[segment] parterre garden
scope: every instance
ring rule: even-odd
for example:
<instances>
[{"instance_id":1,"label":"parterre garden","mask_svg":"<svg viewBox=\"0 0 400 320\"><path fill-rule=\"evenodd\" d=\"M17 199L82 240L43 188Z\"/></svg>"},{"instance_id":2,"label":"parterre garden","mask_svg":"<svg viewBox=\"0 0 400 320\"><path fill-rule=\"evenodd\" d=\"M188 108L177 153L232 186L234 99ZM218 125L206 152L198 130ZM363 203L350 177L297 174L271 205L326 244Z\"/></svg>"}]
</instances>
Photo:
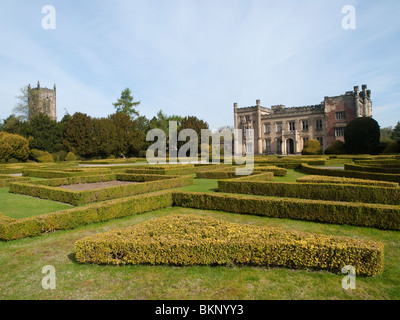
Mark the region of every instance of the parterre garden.
<instances>
[{"instance_id":1,"label":"parterre garden","mask_svg":"<svg viewBox=\"0 0 400 320\"><path fill-rule=\"evenodd\" d=\"M39 163L0 165L0 297L4 299L400 299L400 158L393 156L301 156L286 157L268 156L255 158L255 166L251 175L237 176L236 171L242 167L220 164L149 165L131 160L111 160L45 164ZM43 290L41 286L44 265L53 265L57 273L57 290ZM357 274L357 290L343 290L341 269L348 265L355 267Z\"/></svg>"}]
</instances>

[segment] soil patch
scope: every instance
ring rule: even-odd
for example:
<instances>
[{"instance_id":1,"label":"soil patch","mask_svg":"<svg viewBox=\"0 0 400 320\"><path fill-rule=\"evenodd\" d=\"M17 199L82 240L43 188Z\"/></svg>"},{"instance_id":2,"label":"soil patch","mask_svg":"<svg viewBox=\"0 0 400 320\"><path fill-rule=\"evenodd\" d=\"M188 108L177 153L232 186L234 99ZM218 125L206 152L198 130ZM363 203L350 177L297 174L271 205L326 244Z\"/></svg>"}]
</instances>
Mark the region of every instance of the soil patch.
<instances>
[{"instance_id":1,"label":"soil patch","mask_svg":"<svg viewBox=\"0 0 400 320\"><path fill-rule=\"evenodd\" d=\"M59 188L66 189L64 190L79 191L84 191L100 189L111 187L127 185L136 184L137 182L116 181L108 181L104 182L91 183L81 184L76 184L59 186Z\"/></svg>"}]
</instances>

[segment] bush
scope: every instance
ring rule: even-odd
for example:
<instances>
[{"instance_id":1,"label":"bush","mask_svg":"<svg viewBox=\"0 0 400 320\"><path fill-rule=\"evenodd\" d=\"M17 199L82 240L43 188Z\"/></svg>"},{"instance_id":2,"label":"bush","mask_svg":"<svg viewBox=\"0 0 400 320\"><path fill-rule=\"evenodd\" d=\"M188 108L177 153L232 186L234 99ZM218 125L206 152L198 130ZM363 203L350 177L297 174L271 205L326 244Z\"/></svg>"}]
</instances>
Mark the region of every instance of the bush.
<instances>
[{"instance_id":1,"label":"bush","mask_svg":"<svg viewBox=\"0 0 400 320\"><path fill-rule=\"evenodd\" d=\"M369 180L349 178L336 177L328 176L312 175L308 175L303 177L295 179L297 182L304 183L322 183L343 184L347 184L366 185L386 187L395 188L399 188L399 183L389 182L383 181Z\"/></svg>"},{"instance_id":2,"label":"bush","mask_svg":"<svg viewBox=\"0 0 400 320\"><path fill-rule=\"evenodd\" d=\"M322 154L322 150L319 141L314 139L311 139L307 140L301 153L303 154L301 155L320 155Z\"/></svg>"},{"instance_id":3,"label":"bush","mask_svg":"<svg viewBox=\"0 0 400 320\"><path fill-rule=\"evenodd\" d=\"M222 180L218 182L218 188L220 192L246 194L260 195L278 197L287 197L303 199L324 200L353 202L374 203L381 204L398 205L400 202L400 188L347 184L316 183L278 182L256 181L238 181L238 179Z\"/></svg>"},{"instance_id":4,"label":"bush","mask_svg":"<svg viewBox=\"0 0 400 320\"><path fill-rule=\"evenodd\" d=\"M383 167L377 166L354 165L352 164L345 164L345 170L357 171L366 172L385 173L390 174L400 174L400 168Z\"/></svg>"},{"instance_id":5,"label":"bush","mask_svg":"<svg viewBox=\"0 0 400 320\"><path fill-rule=\"evenodd\" d=\"M400 151L400 147L398 142L396 141L390 141L385 148L382 153L385 154L392 154L399 153Z\"/></svg>"},{"instance_id":6,"label":"bush","mask_svg":"<svg viewBox=\"0 0 400 320\"><path fill-rule=\"evenodd\" d=\"M337 224L344 224L390 230L400 230L400 206L395 206L371 204L338 202L318 200L312 200L289 198L267 197L261 197L227 194L212 194L188 192L173 192L174 205L176 206L206 210L212 210L243 214L257 215L277 218L301 220Z\"/></svg>"},{"instance_id":7,"label":"bush","mask_svg":"<svg viewBox=\"0 0 400 320\"><path fill-rule=\"evenodd\" d=\"M26 161L29 156L29 144L28 140L21 136L16 134L12 134L4 132L0 132L0 159L8 163L11 159L15 159L19 161Z\"/></svg>"},{"instance_id":8,"label":"bush","mask_svg":"<svg viewBox=\"0 0 400 320\"><path fill-rule=\"evenodd\" d=\"M371 276L382 273L383 269L384 247L382 243L342 237L311 234L292 231L285 231L273 228L239 224L193 215L171 215L142 223L126 229L113 231L88 237L75 242L75 256L78 262L87 263L122 265L128 264L175 265L231 265L231 264L328 270L334 272L340 272L343 267L350 264L357 270L357 274Z\"/></svg>"},{"instance_id":9,"label":"bush","mask_svg":"<svg viewBox=\"0 0 400 320\"><path fill-rule=\"evenodd\" d=\"M66 155L65 160L66 161L76 161L77 159L77 158L74 153L70 152Z\"/></svg>"},{"instance_id":10,"label":"bush","mask_svg":"<svg viewBox=\"0 0 400 320\"><path fill-rule=\"evenodd\" d=\"M346 145L346 149L349 154L373 154L377 152L377 148L379 144L380 140L380 131L379 124L373 119L369 117L361 117L353 120L346 126L344 134L345 141Z\"/></svg>"},{"instance_id":11,"label":"bush","mask_svg":"<svg viewBox=\"0 0 400 320\"><path fill-rule=\"evenodd\" d=\"M80 226L111 220L168 207L172 205L172 198L170 192L159 192L151 194L136 196L94 204L89 206L76 208L38 216L22 219L12 219L8 218L2 219L0 213L0 239L7 241L36 236L59 230L64 230L73 229Z\"/></svg>"},{"instance_id":12,"label":"bush","mask_svg":"<svg viewBox=\"0 0 400 320\"><path fill-rule=\"evenodd\" d=\"M342 155L347 153L343 142L339 140L337 140L331 144L325 151L325 154L334 155Z\"/></svg>"},{"instance_id":13,"label":"bush","mask_svg":"<svg viewBox=\"0 0 400 320\"><path fill-rule=\"evenodd\" d=\"M34 160L41 163L52 162L54 162L54 158L53 157L49 152L43 151L36 149L32 149L30 153L30 157Z\"/></svg>"}]
</instances>

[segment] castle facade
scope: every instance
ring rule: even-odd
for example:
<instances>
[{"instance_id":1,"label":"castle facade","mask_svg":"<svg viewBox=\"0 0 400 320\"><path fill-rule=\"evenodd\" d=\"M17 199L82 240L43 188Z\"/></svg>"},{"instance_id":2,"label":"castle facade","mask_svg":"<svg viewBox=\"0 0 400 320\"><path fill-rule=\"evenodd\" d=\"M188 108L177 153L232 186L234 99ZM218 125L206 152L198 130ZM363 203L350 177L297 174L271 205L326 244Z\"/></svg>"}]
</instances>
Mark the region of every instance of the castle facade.
<instances>
[{"instance_id":1,"label":"castle facade","mask_svg":"<svg viewBox=\"0 0 400 320\"><path fill-rule=\"evenodd\" d=\"M371 91L367 89L367 85L362 85L362 90L360 91L358 86L355 86L353 91L349 91L342 95L331 97L325 97L323 101L318 105L288 108L283 105L276 105L269 108L261 106L260 100L256 100L256 106L238 108L238 104L234 103L234 128L242 130L245 138L245 129L254 129L254 135L253 139L254 149L254 154L260 155L265 154L278 154L283 155L300 154L304 146L305 142L309 139L315 139L319 141L323 151L336 140L344 141L344 130L347 124L357 117L372 117L372 110ZM252 147L243 138L242 153L250 152L246 148Z\"/></svg>"}]
</instances>

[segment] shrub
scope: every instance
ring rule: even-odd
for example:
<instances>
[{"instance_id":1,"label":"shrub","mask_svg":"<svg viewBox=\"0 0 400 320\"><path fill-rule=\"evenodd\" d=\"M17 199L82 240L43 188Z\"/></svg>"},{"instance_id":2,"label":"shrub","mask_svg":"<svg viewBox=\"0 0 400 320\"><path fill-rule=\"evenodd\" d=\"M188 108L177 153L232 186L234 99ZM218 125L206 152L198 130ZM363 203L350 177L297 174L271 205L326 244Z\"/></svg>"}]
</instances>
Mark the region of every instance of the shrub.
<instances>
[{"instance_id":1,"label":"shrub","mask_svg":"<svg viewBox=\"0 0 400 320\"><path fill-rule=\"evenodd\" d=\"M53 157L49 152L43 151L36 149L32 149L30 153L30 157L34 160L41 163L50 162L54 162L54 158Z\"/></svg>"},{"instance_id":2,"label":"shrub","mask_svg":"<svg viewBox=\"0 0 400 320\"><path fill-rule=\"evenodd\" d=\"M65 158L65 161L76 161L77 159L77 158L74 153L70 152L69 151Z\"/></svg>"},{"instance_id":3,"label":"shrub","mask_svg":"<svg viewBox=\"0 0 400 320\"><path fill-rule=\"evenodd\" d=\"M354 165L352 164L345 164L345 170L357 171L366 172L385 173L392 174L400 174L400 168L383 167L377 166Z\"/></svg>"},{"instance_id":4,"label":"shrub","mask_svg":"<svg viewBox=\"0 0 400 320\"><path fill-rule=\"evenodd\" d=\"M78 262L85 263L108 264L121 265L119 264L215 265L245 264L258 266L318 269L340 272L343 267L349 264L356 268L358 274L370 276L382 273L383 269L384 247L382 243L342 237L320 235L290 231L285 231L273 228L238 224L206 217L191 215L173 215L145 222L123 230L114 230L109 232L88 237L75 242L75 256Z\"/></svg>"},{"instance_id":5,"label":"shrub","mask_svg":"<svg viewBox=\"0 0 400 320\"><path fill-rule=\"evenodd\" d=\"M3 160L8 163L11 159L15 159L19 161L26 161L29 156L29 144L28 140L21 136L16 134L12 134L4 132L0 132L0 160Z\"/></svg>"},{"instance_id":6,"label":"shrub","mask_svg":"<svg viewBox=\"0 0 400 320\"><path fill-rule=\"evenodd\" d=\"M343 142L339 140L337 140L331 144L325 151L325 154L334 155L342 155L347 153Z\"/></svg>"},{"instance_id":7,"label":"shrub","mask_svg":"<svg viewBox=\"0 0 400 320\"><path fill-rule=\"evenodd\" d=\"M371 154L376 153L378 145L380 141L380 131L379 124L373 119L369 117L361 117L353 120L346 126L344 134L347 152L350 154Z\"/></svg>"},{"instance_id":8,"label":"shrub","mask_svg":"<svg viewBox=\"0 0 400 320\"><path fill-rule=\"evenodd\" d=\"M398 142L396 141L390 141L385 148L382 153L385 154L390 154L399 153L400 151L400 147Z\"/></svg>"},{"instance_id":9,"label":"shrub","mask_svg":"<svg viewBox=\"0 0 400 320\"><path fill-rule=\"evenodd\" d=\"M307 140L302 151L302 155L320 155L322 154L322 150L319 141L314 139L310 139L308 140Z\"/></svg>"},{"instance_id":10,"label":"shrub","mask_svg":"<svg viewBox=\"0 0 400 320\"><path fill-rule=\"evenodd\" d=\"M366 203L352 203L289 198L267 197L259 197L242 195L224 194L215 194L187 192L173 192L174 205L183 207L207 210L212 210L244 214L256 215L277 218L291 219L336 224L344 224L382 229L395 230L400 230L400 206L370 204Z\"/></svg>"}]
</instances>

